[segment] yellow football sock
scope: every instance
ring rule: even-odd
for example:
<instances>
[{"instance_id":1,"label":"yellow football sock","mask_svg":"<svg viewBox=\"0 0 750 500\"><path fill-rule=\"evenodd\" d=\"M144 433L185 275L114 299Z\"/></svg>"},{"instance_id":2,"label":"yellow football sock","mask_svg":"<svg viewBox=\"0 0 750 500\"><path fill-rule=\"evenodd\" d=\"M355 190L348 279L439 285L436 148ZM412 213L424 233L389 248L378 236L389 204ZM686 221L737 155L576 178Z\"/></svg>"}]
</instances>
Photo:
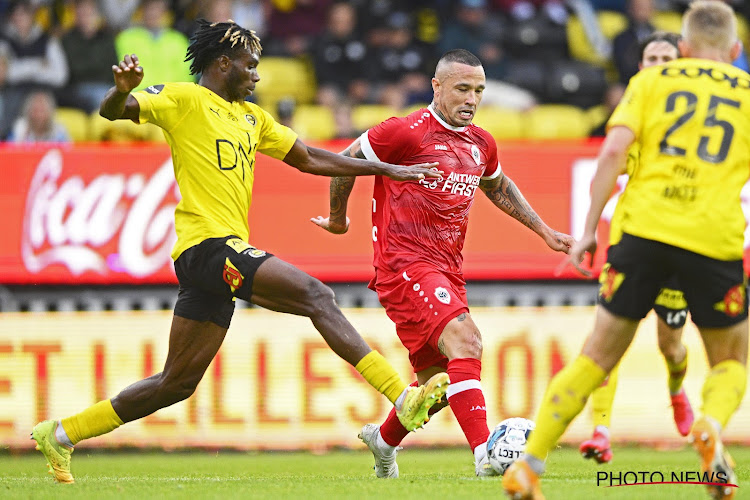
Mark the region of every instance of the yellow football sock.
<instances>
[{"instance_id":1,"label":"yellow football sock","mask_svg":"<svg viewBox=\"0 0 750 500\"><path fill-rule=\"evenodd\" d=\"M374 350L372 350L359 361L355 367L358 372L363 376L368 383L385 396L395 405L397 400L407 386L392 366L381 354Z\"/></svg>"},{"instance_id":2,"label":"yellow football sock","mask_svg":"<svg viewBox=\"0 0 750 500\"><path fill-rule=\"evenodd\" d=\"M108 433L119 427L123 422L114 410L110 400L101 401L81 412L68 418L62 419L61 424L70 441L74 445L82 440Z\"/></svg>"},{"instance_id":3,"label":"yellow football sock","mask_svg":"<svg viewBox=\"0 0 750 500\"><path fill-rule=\"evenodd\" d=\"M595 389L591 395L593 417L592 418L595 427L600 425L609 428L612 409L617 385L619 369L619 363L609 374L601 385Z\"/></svg>"},{"instance_id":4,"label":"yellow football sock","mask_svg":"<svg viewBox=\"0 0 750 500\"><path fill-rule=\"evenodd\" d=\"M702 413L716 420L724 428L739 405L745 392L747 380L747 371L746 366L735 360L725 360L715 365L705 380L702 393L703 400Z\"/></svg>"},{"instance_id":5,"label":"yellow football sock","mask_svg":"<svg viewBox=\"0 0 750 500\"><path fill-rule=\"evenodd\" d=\"M602 382L607 373L590 358L582 354L557 374L550 382L535 420L536 428L531 434L526 449L526 453L540 460L545 460L549 451L554 447L574 417L582 411L588 397Z\"/></svg>"},{"instance_id":6,"label":"yellow football sock","mask_svg":"<svg viewBox=\"0 0 750 500\"><path fill-rule=\"evenodd\" d=\"M668 380L668 385L670 394L673 395L677 394L680 390L686 374L687 362L688 356L686 350L686 355L682 361L678 363L672 363L665 358L666 363L669 375Z\"/></svg>"}]
</instances>

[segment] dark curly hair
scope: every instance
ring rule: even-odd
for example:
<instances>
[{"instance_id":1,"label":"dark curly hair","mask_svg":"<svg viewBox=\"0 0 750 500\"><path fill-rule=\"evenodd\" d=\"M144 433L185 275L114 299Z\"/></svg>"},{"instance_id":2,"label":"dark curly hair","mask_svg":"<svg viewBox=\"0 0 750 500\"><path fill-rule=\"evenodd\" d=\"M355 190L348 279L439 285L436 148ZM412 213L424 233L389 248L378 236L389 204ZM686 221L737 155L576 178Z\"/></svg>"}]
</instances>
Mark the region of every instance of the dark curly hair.
<instances>
[{"instance_id":1,"label":"dark curly hair","mask_svg":"<svg viewBox=\"0 0 750 500\"><path fill-rule=\"evenodd\" d=\"M211 62L221 55L225 55L231 58L239 49L248 49L259 55L262 51L260 40L253 30L243 28L233 21L211 23L203 18L197 21L199 26L195 33L187 50L185 62L192 60L190 68L191 74L202 73Z\"/></svg>"}]
</instances>

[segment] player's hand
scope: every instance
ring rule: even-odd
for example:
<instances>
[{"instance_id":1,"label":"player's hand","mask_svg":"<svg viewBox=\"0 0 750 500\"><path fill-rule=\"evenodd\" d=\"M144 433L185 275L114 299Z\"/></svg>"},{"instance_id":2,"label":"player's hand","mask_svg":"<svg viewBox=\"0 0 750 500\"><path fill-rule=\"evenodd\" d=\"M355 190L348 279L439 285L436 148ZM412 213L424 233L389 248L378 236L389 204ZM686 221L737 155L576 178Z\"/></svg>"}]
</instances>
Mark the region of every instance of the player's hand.
<instances>
[{"instance_id":1,"label":"player's hand","mask_svg":"<svg viewBox=\"0 0 750 500\"><path fill-rule=\"evenodd\" d=\"M548 246L553 250L560 252L568 253L572 245L575 243L575 239L570 235L553 230L551 230L545 234L544 239Z\"/></svg>"},{"instance_id":2,"label":"player's hand","mask_svg":"<svg viewBox=\"0 0 750 500\"><path fill-rule=\"evenodd\" d=\"M343 234L347 232L350 224L350 220L347 216L345 225L331 221L329 218L325 218L321 216L309 219L311 222L331 233L336 234Z\"/></svg>"},{"instance_id":3,"label":"player's hand","mask_svg":"<svg viewBox=\"0 0 750 500\"><path fill-rule=\"evenodd\" d=\"M386 164L387 168L383 174L392 179L398 181L418 181L427 178L425 177L442 179L443 171L437 169L438 164L440 163L435 162L431 163L424 163L407 166Z\"/></svg>"},{"instance_id":4,"label":"player's hand","mask_svg":"<svg viewBox=\"0 0 750 500\"><path fill-rule=\"evenodd\" d=\"M573 265L578 272L587 277L591 277L592 273L590 269L593 267L594 257L597 249L596 234L585 234L579 241L575 241L568 252L568 256L557 269L557 274L568 265ZM589 253L589 260L588 264L589 270L582 266L586 253Z\"/></svg>"},{"instance_id":5,"label":"player's hand","mask_svg":"<svg viewBox=\"0 0 750 500\"><path fill-rule=\"evenodd\" d=\"M116 89L121 93L129 93L140 84L144 76L143 68L139 66L139 62L138 57L134 54L127 54L124 58L118 65L113 65L112 68Z\"/></svg>"}]
</instances>

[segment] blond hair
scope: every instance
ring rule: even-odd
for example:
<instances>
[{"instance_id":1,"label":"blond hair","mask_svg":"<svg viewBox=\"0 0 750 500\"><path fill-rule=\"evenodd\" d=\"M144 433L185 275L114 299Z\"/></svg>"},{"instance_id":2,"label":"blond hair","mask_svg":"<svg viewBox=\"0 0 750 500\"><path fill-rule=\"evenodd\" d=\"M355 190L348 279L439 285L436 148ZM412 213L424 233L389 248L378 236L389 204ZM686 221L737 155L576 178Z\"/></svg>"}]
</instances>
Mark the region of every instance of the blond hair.
<instances>
[{"instance_id":1,"label":"blond hair","mask_svg":"<svg viewBox=\"0 0 750 500\"><path fill-rule=\"evenodd\" d=\"M733 9L724 2L715 0L699 0L692 2L683 17L682 34L684 41L697 48L708 48L724 50L729 50L737 42L737 22Z\"/></svg>"}]
</instances>

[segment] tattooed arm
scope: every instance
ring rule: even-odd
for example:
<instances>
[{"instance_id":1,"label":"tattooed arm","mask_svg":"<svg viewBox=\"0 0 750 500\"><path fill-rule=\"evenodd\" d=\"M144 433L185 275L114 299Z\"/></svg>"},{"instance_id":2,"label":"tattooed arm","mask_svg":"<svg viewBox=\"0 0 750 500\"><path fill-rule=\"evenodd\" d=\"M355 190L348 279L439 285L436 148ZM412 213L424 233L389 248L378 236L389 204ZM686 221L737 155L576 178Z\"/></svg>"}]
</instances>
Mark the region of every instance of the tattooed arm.
<instances>
[{"instance_id":1,"label":"tattooed arm","mask_svg":"<svg viewBox=\"0 0 750 500\"><path fill-rule=\"evenodd\" d=\"M536 213L521 193L512 180L502 172L497 178L480 182L480 187L491 201L500 209L542 237L550 248L556 251L567 252L575 240L570 236L556 231L547 226L544 222Z\"/></svg>"},{"instance_id":2,"label":"tattooed arm","mask_svg":"<svg viewBox=\"0 0 750 500\"><path fill-rule=\"evenodd\" d=\"M334 234L342 234L347 232L349 227L349 219L346 215L348 200L354 185L356 177L332 177L330 187L330 216L327 218L320 216L310 219L313 223ZM362 151L359 137L353 143L339 154L353 158L365 159L365 155Z\"/></svg>"}]
</instances>

